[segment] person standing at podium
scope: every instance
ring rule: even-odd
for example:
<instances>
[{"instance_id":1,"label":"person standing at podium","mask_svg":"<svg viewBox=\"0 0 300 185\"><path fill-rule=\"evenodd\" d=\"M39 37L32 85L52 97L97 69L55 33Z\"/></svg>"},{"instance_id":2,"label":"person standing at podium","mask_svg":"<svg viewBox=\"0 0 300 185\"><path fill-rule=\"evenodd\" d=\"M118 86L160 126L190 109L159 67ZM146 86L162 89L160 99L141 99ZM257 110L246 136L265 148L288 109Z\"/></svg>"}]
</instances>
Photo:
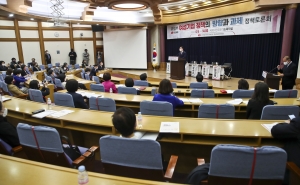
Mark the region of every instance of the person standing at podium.
<instances>
[{"instance_id":1,"label":"person standing at podium","mask_svg":"<svg viewBox=\"0 0 300 185\"><path fill-rule=\"evenodd\" d=\"M180 46L178 56L180 58L182 58L186 60L186 52L184 51L182 46Z\"/></svg>"},{"instance_id":2,"label":"person standing at podium","mask_svg":"<svg viewBox=\"0 0 300 185\"><path fill-rule=\"evenodd\" d=\"M289 56L286 56L283 58L284 66L281 70L280 67L280 65L277 66L278 72L283 73L281 74L282 78L282 90L293 89L294 84L295 86L295 81L297 74L297 68L296 64L292 63L292 62Z\"/></svg>"}]
</instances>

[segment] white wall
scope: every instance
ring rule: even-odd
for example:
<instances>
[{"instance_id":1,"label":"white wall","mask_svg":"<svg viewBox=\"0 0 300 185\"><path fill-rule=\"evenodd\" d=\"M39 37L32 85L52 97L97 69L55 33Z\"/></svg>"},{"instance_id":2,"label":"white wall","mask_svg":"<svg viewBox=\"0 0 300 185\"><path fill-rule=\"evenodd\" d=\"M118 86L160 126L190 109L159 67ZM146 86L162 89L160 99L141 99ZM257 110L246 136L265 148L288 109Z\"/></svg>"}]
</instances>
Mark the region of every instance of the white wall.
<instances>
[{"instance_id":1,"label":"white wall","mask_svg":"<svg viewBox=\"0 0 300 185\"><path fill-rule=\"evenodd\" d=\"M73 33L73 37L76 38L93 38L93 32L90 30L74 30ZM80 36L80 33L83 33L83 36Z\"/></svg>"},{"instance_id":2,"label":"white wall","mask_svg":"<svg viewBox=\"0 0 300 185\"><path fill-rule=\"evenodd\" d=\"M14 21L4 20L0 20L0 26L14 26Z\"/></svg>"},{"instance_id":3,"label":"white wall","mask_svg":"<svg viewBox=\"0 0 300 185\"><path fill-rule=\"evenodd\" d=\"M39 38L39 34L37 30L20 30L20 37L23 38Z\"/></svg>"},{"instance_id":4,"label":"white wall","mask_svg":"<svg viewBox=\"0 0 300 185\"><path fill-rule=\"evenodd\" d=\"M37 22L29 21L18 21L19 26L34 27L38 27L38 23Z\"/></svg>"},{"instance_id":5,"label":"white wall","mask_svg":"<svg viewBox=\"0 0 300 185\"><path fill-rule=\"evenodd\" d=\"M11 58L16 58L17 62L19 59L17 45L17 43L15 42L0 42L0 60L2 60L6 62L7 63L11 62Z\"/></svg>"},{"instance_id":6,"label":"white wall","mask_svg":"<svg viewBox=\"0 0 300 185\"><path fill-rule=\"evenodd\" d=\"M43 37L46 38L70 38L69 33L69 31L57 31L47 30L45 31L44 29L43 33ZM53 34L57 33L60 35L57 37Z\"/></svg>"},{"instance_id":7,"label":"white wall","mask_svg":"<svg viewBox=\"0 0 300 185\"><path fill-rule=\"evenodd\" d=\"M82 64L81 63L83 59L83 55L84 49L87 49L89 54L90 54L90 58L89 65L93 65L95 63L94 61L94 57L95 53L94 55L93 45L93 41L74 41L74 48L77 54L77 59L76 63Z\"/></svg>"},{"instance_id":8,"label":"white wall","mask_svg":"<svg viewBox=\"0 0 300 185\"><path fill-rule=\"evenodd\" d=\"M37 64L42 64L41 54L40 50L40 46L39 42L22 42L23 55L24 59L24 64L28 64L26 63L31 62L31 59L33 58L37 59L35 61L39 63Z\"/></svg>"},{"instance_id":9,"label":"white wall","mask_svg":"<svg viewBox=\"0 0 300 185\"><path fill-rule=\"evenodd\" d=\"M69 63L69 57L68 55L70 51L70 42L68 41L46 41L45 43L44 41L45 49L46 50L48 50L51 55L52 59L52 64L54 64L58 62L62 64L62 63L66 62ZM60 54L57 54L57 51L60 51Z\"/></svg>"},{"instance_id":10,"label":"white wall","mask_svg":"<svg viewBox=\"0 0 300 185\"><path fill-rule=\"evenodd\" d=\"M16 38L15 33L15 31L13 30L0 30L0 38Z\"/></svg>"},{"instance_id":11,"label":"white wall","mask_svg":"<svg viewBox=\"0 0 300 185\"><path fill-rule=\"evenodd\" d=\"M96 38L103 38L103 32L95 32L96 34Z\"/></svg>"}]
</instances>

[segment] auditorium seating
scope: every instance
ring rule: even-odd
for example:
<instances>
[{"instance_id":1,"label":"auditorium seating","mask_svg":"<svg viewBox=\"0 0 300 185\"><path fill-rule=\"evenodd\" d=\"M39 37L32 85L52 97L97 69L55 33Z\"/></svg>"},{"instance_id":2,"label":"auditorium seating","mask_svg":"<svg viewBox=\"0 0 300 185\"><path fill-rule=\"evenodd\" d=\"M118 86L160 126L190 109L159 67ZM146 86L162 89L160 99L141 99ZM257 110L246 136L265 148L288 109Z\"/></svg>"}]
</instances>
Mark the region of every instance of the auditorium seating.
<instances>
[{"instance_id":1,"label":"auditorium seating","mask_svg":"<svg viewBox=\"0 0 300 185\"><path fill-rule=\"evenodd\" d=\"M203 89L201 90L197 89L193 89L191 92L191 93L190 97L193 98L214 98L215 96L214 91L209 89Z\"/></svg>"},{"instance_id":2,"label":"auditorium seating","mask_svg":"<svg viewBox=\"0 0 300 185\"><path fill-rule=\"evenodd\" d=\"M274 95L274 98L297 98L298 92L298 90L277 90Z\"/></svg>"},{"instance_id":3,"label":"auditorium seating","mask_svg":"<svg viewBox=\"0 0 300 185\"><path fill-rule=\"evenodd\" d=\"M116 105L114 100L110 98L103 98L91 97L89 100L89 106L91 110L97 110L111 112L115 112L116 110Z\"/></svg>"},{"instance_id":4,"label":"auditorium seating","mask_svg":"<svg viewBox=\"0 0 300 185\"><path fill-rule=\"evenodd\" d=\"M90 80L90 78L89 74L85 74L85 78L86 80Z\"/></svg>"},{"instance_id":5,"label":"auditorium seating","mask_svg":"<svg viewBox=\"0 0 300 185\"><path fill-rule=\"evenodd\" d=\"M266 105L263 109L262 111L261 120L285 120L290 119L289 116L290 115L299 116L299 107L297 106L280 106L270 105Z\"/></svg>"},{"instance_id":6,"label":"auditorium seating","mask_svg":"<svg viewBox=\"0 0 300 185\"><path fill-rule=\"evenodd\" d=\"M96 82L96 84L100 84L99 77L98 76L94 76L93 75L92 80Z\"/></svg>"},{"instance_id":7,"label":"auditorium seating","mask_svg":"<svg viewBox=\"0 0 300 185\"><path fill-rule=\"evenodd\" d=\"M177 88L177 86L176 82L171 82L173 88Z\"/></svg>"},{"instance_id":8,"label":"auditorium seating","mask_svg":"<svg viewBox=\"0 0 300 185\"><path fill-rule=\"evenodd\" d=\"M232 95L232 98L251 98L254 92L254 90L244 90L238 89L240 90L235 90Z\"/></svg>"},{"instance_id":9,"label":"auditorium seating","mask_svg":"<svg viewBox=\"0 0 300 185\"><path fill-rule=\"evenodd\" d=\"M104 86L101 84L90 84L90 90L92 91L105 92Z\"/></svg>"},{"instance_id":10,"label":"auditorium seating","mask_svg":"<svg viewBox=\"0 0 300 185\"><path fill-rule=\"evenodd\" d=\"M44 99L43 98L42 92L40 90L34 89L30 89L28 90L28 94L29 96L31 101L39 102L41 103L45 103Z\"/></svg>"},{"instance_id":11,"label":"auditorium seating","mask_svg":"<svg viewBox=\"0 0 300 185\"><path fill-rule=\"evenodd\" d=\"M60 90L65 89L63 85L62 84L61 80L57 78L55 78L55 84L59 91Z\"/></svg>"},{"instance_id":12,"label":"auditorium seating","mask_svg":"<svg viewBox=\"0 0 300 185\"><path fill-rule=\"evenodd\" d=\"M172 104L168 102L156 101L143 101L141 102L140 103L140 112L144 115L149 115L166 116L173 116L173 106Z\"/></svg>"},{"instance_id":13,"label":"auditorium seating","mask_svg":"<svg viewBox=\"0 0 300 185\"><path fill-rule=\"evenodd\" d=\"M54 97L55 105L62 106L71 107L75 107L74 104L73 99L71 95L67 93L59 93L55 92L54 95Z\"/></svg>"},{"instance_id":14,"label":"auditorium seating","mask_svg":"<svg viewBox=\"0 0 300 185\"><path fill-rule=\"evenodd\" d=\"M233 105L225 104L219 104L221 105L213 104L201 104L199 107L198 114L198 118L207 118L224 119L234 119L235 117L235 109Z\"/></svg>"},{"instance_id":15,"label":"auditorium seating","mask_svg":"<svg viewBox=\"0 0 300 185\"><path fill-rule=\"evenodd\" d=\"M143 86L148 87L149 86L148 81L136 80L134 82L134 86Z\"/></svg>"},{"instance_id":16,"label":"auditorium seating","mask_svg":"<svg viewBox=\"0 0 300 185\"><path fill-rule=\"evenodd\" d=\"M190 83L190 89L208 89L208 83L204 82L194 82Z\"/></svg>"},{"instance_id":17,"label":"auditorium seating","mask_svg":"<svg viewBox=\"0 0 300 185\"><path fill-rule=\"evenodd\" d=\"M137 95L137 91L136 88L130 87L118 87L118 93L121 94L130 94Z\"/></svg>"}]
</instances>

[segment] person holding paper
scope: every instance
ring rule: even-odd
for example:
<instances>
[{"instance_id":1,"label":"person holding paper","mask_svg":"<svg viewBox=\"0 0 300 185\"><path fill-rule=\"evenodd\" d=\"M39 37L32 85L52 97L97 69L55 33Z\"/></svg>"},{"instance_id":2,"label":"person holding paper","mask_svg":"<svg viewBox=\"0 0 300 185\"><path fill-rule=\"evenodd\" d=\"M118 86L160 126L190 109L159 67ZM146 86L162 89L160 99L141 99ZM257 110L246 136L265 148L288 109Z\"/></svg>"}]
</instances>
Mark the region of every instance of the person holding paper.
<instances>
[{"instance_id":1,"label":"person holding paper","mask_svg":"<svg viewBox=\"0 0 300 185\"><path fill-rule=\"evenodd\" d=\"M279 65L277 66L278 72L283 73L281 74L282 78L282 90L293 89L293 87L295 84L295 80L297 76L297 65L293 63L292 62L289 56L285 56L283 59L284 66L281 70Z\"/></svg>"},{"instance_id":2,"label":"person holding paper","mask_svg":"<svg viewBox=\"0 0 300 185\"><path fill-rule=\"evenodd\" d=\"M274 138L280 140L285 143L283 148L286 152L288 157L287 161L292 162L294 162L299 168L300 166L300 138L299 140L300 132L300 116L296 118L292 119L286 123L280 123L276 125L271 129L271 133ZM287 181L289 176L288 173L286 173L284 182L288 185Z\"/></svg>"},{"instance_id":3,"label":"person holding paper","mask_svg":"<svg viewBox=\"0 0 300 185\"><path fill-rule=\"evenodd\" d=\"M269 99L269 88L267 84L262 82L258 82L255 86L254 92L251 99L249 101L247 105L247 119L260 119L261 117L263 107L267 105L274 105L274 102Z\"/></svg>"},{"instance_id":4,"label":"person holding paper","mask_svg":"<svg viewBox=\"0 0 300 185\"><path fill-rule=\"evenodd\" d=\"M177 106L182 106L184 105L183 101L178 98L172 94L173 92L174 91L171 83L170 80L166 79L164 79L160 82L158 92L160 94L156 94L153 99L153 101L165 101L171 103L173 106L173 113L174 115L174 111Z\"/></svg>"},{"instance_id":5,"label":"person holding paper","mask_svg":"<svg viewBox=\"0 0 300 185\"><path fill-rule=\"evenodd\" d=\"M179 58L186 59L186 52L184 51L182 46L180 46L178 55L177 55Z\"/></svg>"}]
</instances>

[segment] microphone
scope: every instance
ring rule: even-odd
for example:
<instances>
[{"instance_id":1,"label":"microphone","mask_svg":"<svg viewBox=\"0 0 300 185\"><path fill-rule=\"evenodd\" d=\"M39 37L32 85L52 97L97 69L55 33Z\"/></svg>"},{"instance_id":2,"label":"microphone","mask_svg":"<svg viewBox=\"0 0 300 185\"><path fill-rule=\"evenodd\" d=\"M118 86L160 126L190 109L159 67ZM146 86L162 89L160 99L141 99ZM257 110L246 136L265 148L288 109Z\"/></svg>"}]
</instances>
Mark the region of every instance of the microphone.
<instances>
[{"instance_id":1,"label":"microphone","mask_svg":"<svg viewBox=\"0 0 300 185\"><path fill-rule=\"evenodd\" d=\"M274 68L270 71L267 73L269 73L275 70L276 69L278 68L276 67Z\"/></svg>"}]
</instances>

